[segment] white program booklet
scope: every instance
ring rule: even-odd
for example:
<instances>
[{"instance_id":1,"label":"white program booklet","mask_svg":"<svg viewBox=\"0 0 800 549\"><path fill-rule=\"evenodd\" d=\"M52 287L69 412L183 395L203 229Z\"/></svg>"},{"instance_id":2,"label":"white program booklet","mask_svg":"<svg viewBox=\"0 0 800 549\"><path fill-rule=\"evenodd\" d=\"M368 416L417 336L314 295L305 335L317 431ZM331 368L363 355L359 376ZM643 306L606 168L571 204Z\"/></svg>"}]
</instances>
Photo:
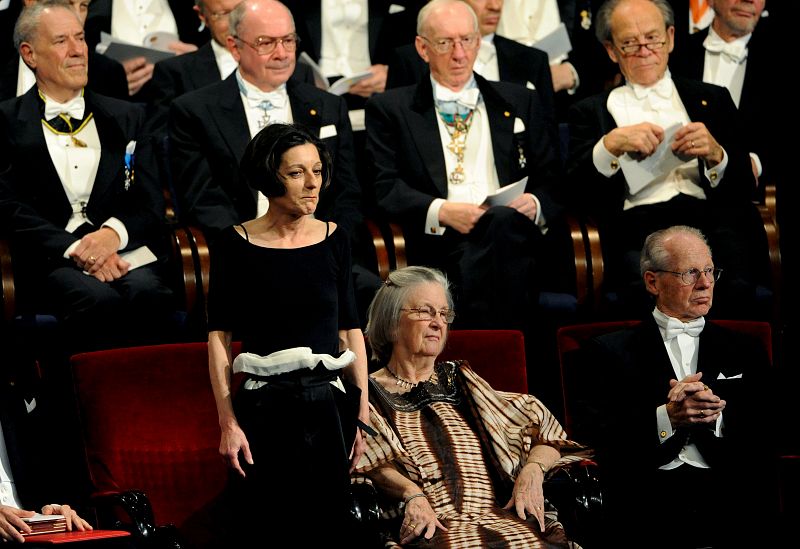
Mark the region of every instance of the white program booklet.
<instances>
[{"instance_id":1,"label":"white program booklet","mask_svg":"<svg viewBox=\"0 0 800 549\"><path fill-rule=\"evenodd\" d=\"M121 63L137 57L145 57L148 63L155 63L164 59L173 57L175 53L171 51L165 51L151 47L133 44L117 40L107 33L101 31L101 40L96 47L96 52L107 56ZM164 39L153 34L152 36L155 40L156 45L160 46Z\"/></svg>"},{"instance_id":2,"label":"white program booklet","mask_svg":"<svg viewBox=\"0 0 800 549\"><path fill-rule=\"evenodd\" d=\"M654 153L646 158L638 159L627 153L619 157L619 162L629 188L629 192L633 196L654 180L664 177L675 168L687 162L690 158L676 156L671 149L675 134L682 124L677 123L664 130L664 138Z\"/></svg>"},{"instance_id":3,"label":"white program booklet","mask_svg":"<svg viewBox=\"0 0 800 549\"><path fill-rule=\"evenodd\" d=\"M482 204L489 207L503 205L507 205L517 197L523 194L528 180L527 176L522 179L514 183L502 187L492 194L487 197Z\"/></svg>"},{"instance_id":4,"label":"white program booklet","mask_svg":"<svg viewBox=\"0 0 800 549\"><path fill-rule=\"evenodd\" d=\"M565 25L562 21L556 28L556 29L533 44L533 47L546 52L550 61L566 56L572 49L571 43Z\"/></svg>"},{"instance_id":5,"label":"white program booklet","mask_svg":"<svg viewBox=\"0 0 800 549\"><path fill-rule=\"evenodd\" d=\"M315 84L317 87L335 95L340 96L348 92L353 85L362 80L373 75L369 70L358 73L348 77L344 77L331 84L329 80L323 73L321 68L306 52L302 52L298 57L298 61L307 65L311 68L314 78Z\"/></svg>"}]
</instances>

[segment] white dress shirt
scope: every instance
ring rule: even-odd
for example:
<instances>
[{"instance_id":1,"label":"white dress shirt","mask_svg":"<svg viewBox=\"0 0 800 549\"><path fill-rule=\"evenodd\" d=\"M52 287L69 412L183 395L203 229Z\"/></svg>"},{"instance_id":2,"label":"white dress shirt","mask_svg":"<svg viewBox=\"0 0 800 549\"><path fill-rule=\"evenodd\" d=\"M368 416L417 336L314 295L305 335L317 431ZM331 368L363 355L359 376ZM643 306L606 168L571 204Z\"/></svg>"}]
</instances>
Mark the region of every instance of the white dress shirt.
<instances>
[{"instance_id":1,"label":"white dress shirt","mask_svg":"<svg viewBox=\"0 0 800 549\"><path fill-rule=\"evenodd\" d=\"M72 208L72 213L64 229L71 233L85 223L93 224L85 214L85 208L89 201L98 169L101 155L101 143L95 122L92 117L73 135L85 144L85 148L76 146L69 134L55 133L42 121L42 129L49 155L60 180L65 194ZM128 242L128 234L124 223L115 217L110 217L100 225L110 227L118 234L120 241L118 250L124 249ZM68 257L70 252L77 247L79 242L74 242L64 253L64 257ZM45 102L54 101L45 95Z\"/></svg>"},{"instance_id":2,"label":"white dress shirt","mask_svg":"<svg viewBox=\"0 0 800 549\"><path fill-rule=\"evenodd\" d=\"M291 106L285 84L273 92L264 92L243 78L237 68L236 77L239 84L240 94L248 125L249 134L251 139L263 128L264 110L258 106L262 98L270 97L276 106L268 110L269 119L268 124L275 123L292 123L293 119L291 111ZM268 211L269 204L268 198L260 192L256 191L257 212L255 216L259 217ZM275 97L279 97L276 102Z\"/></svg>"},{"instance_id":3,"label":"white dress shirt","mask_svg":"<svg viewBox=\"0 0 800 549\"><path fill-rule=\"evenodd\" d=\"M147 35L157 31L170 33L178 36L177 22L166 0L112 0L111 25L111 34L116 38L138 45L143 45Z\"/></svg>"},{"instance_id":4,"label":"white dress shirt","mask_svg":"<svg viewBox=\"0 0 800 549\"><path fill-rule=\"evenodd\" d=\"M3 432L2 424L0 424L0 505L5 505L19 509L21 506L11 469L10 462Z\"/></svg>"},{"instance_id":5,"label":"white dress shirt","mask_svg":"<svg viewBox=\"0 0 800 549\"><path fill-rule=\"evenodd\" d=\"M212 39L210 43L213 51L217 67L220 73L221 79L224 80L238 68L238 64L228 49L220 45L214 40Z\"/></svg>"},{"instance_id":6,"label":"white dress shirt","mask_svg":"<svg viewBox=\"0 0 800 549\"><path fill-rule=\"evenodd\" d=\"M16 96L18 97L25 94L36 82L35 74L33 72L24 62L20 55L19 59L17 83Z\"/></svg>"},{"instance_id":7,"label":"white dress shirt","mask_svg":"<svg viewBox=\"0 0 800 549\"><path fill-rule=\"evenodd\" d=\"M482 37L480 46L473 70L489 81L499 81L500 79L496 48L494 44L494 38L495 34L492 33Z\"/></svg>"},{"instance_id":8,"label":"white dress shirt","mask_svg":"<svg viewBox=\"0 0 800 549\"><path fill-rule=\"evenodd\" d=\"M613 90L609 95L606 105L618 128L644 122L650 122L663 128L667 128L677 123L684 125L690 122L689 117L671 78L668 70L660 81L648 88L629 83ZM677 167L665 176L655 179L634 194L628 192L624 204L625 210L638 206L665 202L682 193L699 199L706 199L698 172L698 158L693 159ZM602 137L596 144L593 150L593 161L597 171L607 177L615 175L620 168L617 158L605 147ZM705 174L712 187L719 185L722 180L728 161L727 155L723 150L723 160L712 168L705 167Z\"/></svg>"},{"instance_id":9,"label":"white dress shirt","mask_svg":"<svg viewBox=\"0 0 800 549\"><path fill-rule=\"evenodd\" d=\"M497 34L529 46L533 45L546 36L556 30L561 21L557 0L505 0L497 30ZM551 64L559 63L566 59L565 55L550 60Z\"/></svg>"},{"instance_id":10,"label":"white dress shirt","mask_svg":"<svg viewBox=\"0 0 800 549\"><path fill-rule=\"evenodd\" d=\"M322 24L320 60L319 64L323 72L327 77L336 76L349 76L369 69L371 65L369 51L368 26L368 0L322 0Z\"/></svg>"},{"instance_id":11,"label":"white dress shirt","mask_svg":"<svg viewBox=\"0 0 800 549\"><path fill-rule=\"evenodd\" d=\"M741 98L742 89L747 65L747 46L753 34L747 35L727 43L710 27L708 36L704 44L706 48L704 66L703 81L721 86L728 89L734 102L738 108ZM722 48L727 51L713 51Z\"/></svg>"},{"instance_id":12,"label":"white dress shirt","mask_svg":"<svg viewBox=\"0 0 800 549\"><path fill-rule=\"evenodd\" d=\"M696 373L700 341L699 336L692 336L686 333L682 333L668 340L666 336L666 329L662 326L671 320L670 318L655 307L652 314L657 323L675 375L675 379L680 380L691 374ZM668 464L662 465L659 469L668 470L676 468L685 463L694 467L705 468L709 466L694 443L689 443L683 447L676 458ZM657 426L660 442L664 444L674 433L665 404L658 407L656 411ZM722 414L721 412L714 427L714 434L718 437L722 437ZM682 322L677 319L671 319L675 322Z\"/></svg>"}]
</instances>

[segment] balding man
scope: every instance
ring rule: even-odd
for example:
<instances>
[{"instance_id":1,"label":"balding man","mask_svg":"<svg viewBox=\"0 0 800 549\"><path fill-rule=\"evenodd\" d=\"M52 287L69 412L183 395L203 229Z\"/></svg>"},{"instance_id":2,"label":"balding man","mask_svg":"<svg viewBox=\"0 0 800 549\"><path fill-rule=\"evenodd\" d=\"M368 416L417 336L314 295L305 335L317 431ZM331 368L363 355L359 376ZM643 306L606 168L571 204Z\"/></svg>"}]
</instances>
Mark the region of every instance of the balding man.
<instances>
[{"instance_id":1,"label":"balding man","mask_svg":"<svg viewBox=\"0 0 800 549\"><path fill-rule=\"evenodd\" d=\"M477 17L481 36L481 43L473 70L490 81L499 81L517 83L537 91L545 113L555 122L553 84L547 54L537 49L525 46L517 42L496 34L503 5L503 0L463 0L470 5ZM389 68L387 87L391 88L415 84L428 77L429 72L427 64L418 54L413 43L395 49Z\"/></svg>"},{"instance_id":2,"label":"balding man","mask_svg":"<svg viewBox=\"0 0 800 549\"><path fill-rule=\"evenodd\" d=\"M769 384L770 364L762 342L705 320L714 303L716 282L728 274L717 267L703 233L689 226L674 226L649 234L641 251L640 266L644 285L655 304L650 315L637 327L597 337L583 349L583 358L570 384L575 389L573 409L574 436L593 446L604 480L603 505L608 515L606 537L599 546L686 548L711 547L745 547L750 540L757 546L768 546L775 526L769 523L777 503L769 461L772 419L762 420L767 395L773 395ZM636 525L636 536L628 539L611 517L624 515Z\"/></svg>"},{"instance_id":3,"label":"balding man","mask_svg":"<svg viewBox=\"0 0 800 549\"><path fill-rule=\"evenodd\" d=\"M738 305L730 314L753 315L755 288L761 266L760 218L751 201L756 188L739 116L727 90L720 87L671 76L667 65L674 43L673 13L666 0L607 0L595 16L596 34L625 78L626 84L573 105L570 115L570 157L568 169L573 189L569 197L595 217L603 234L609 285L619 292L626 314L634 314L641 291L637 255L646 236L651 232L678 223L699 227L706 233L726 274L717 291L730 294L726 306Z\"/></svg>"},{"instance_id":4,"label":"balding man","mask_svg":"<svg viewBox=\"0 0 800 549\"><path fill-rule=\"evenodd\" d=\"M393 89L372 98L366 108L368 147L375 168L374 183L378 205L392 221L402 223L410 262L440 267L456 282L460 325L479 327L526 327L538 302L535 278L537 259L546 227L558 217L559 208L553 196L560 168L537 93L515 84L489 82L472 71L480 43L478 20L467 3L456 0L434 0L419 12L416 50L429 66L431 74L417 85ZM527 176L523 192L504 206L488 207L483 204L487 196Z\"/></svg>"},{"instance_id":5,"label":"balding man","mask_svg":"<svg viewBox=\"0 0 800 549\"><path fill-rule=\"evenodd\" d=\"M11 239L19 291L40 311L53 312L64 321L71 350L136 343L162 336L173 310L172 294L157 275L158 264L141 261L149 251L158 256L163 205L151 168L148 142L141 137L143 113L139 107L87 91L87 50L80 18L70 7L38 3L23 10L13 33L20 55L36 75L36 85L23 96L0 104L0 214L3 235ZM139 255L125 259L123 253L137 250Z\"/></svg>"},{"instance_id":6,"label":"balding man","mask_svg":"<svg viewBox=\"0 0 800 549\"><path fill-rule=\"evenodd\" d=\"M343 100L306 84L288 80L295 69L297 40L291 13L282 3L272 0L245 0L230 13L230 30L225 42L239 68L221 82L184 95L173 103L169 123L171 165L185 220L198 225L208 234L212 235L224 228L262 215L268 207L268 200L248 185L240 176L239 162L248 142L264 125L274 122L291 122L304 125L325 142L333 155L334 171L330 187L321 193L317 218L334 221L349 232L361 222L360 190L355 173L351 126Z\"/></svg>"}]
</instances>

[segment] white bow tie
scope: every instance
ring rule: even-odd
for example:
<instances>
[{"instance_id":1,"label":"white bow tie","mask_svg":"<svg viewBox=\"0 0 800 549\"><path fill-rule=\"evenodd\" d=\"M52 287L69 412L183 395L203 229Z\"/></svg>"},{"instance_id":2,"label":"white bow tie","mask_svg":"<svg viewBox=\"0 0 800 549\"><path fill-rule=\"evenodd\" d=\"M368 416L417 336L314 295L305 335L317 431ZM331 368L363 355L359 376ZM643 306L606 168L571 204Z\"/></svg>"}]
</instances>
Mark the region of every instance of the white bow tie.
<instances>
[{"instance_id":1,"label":"white bow tie","mask_svg":"<svg viewBox=\"0 0 800 549\"><path fill-rule=\"evenodd\" d=\"M709 34L703 44L706 50L710 52L724 55L732 61L736 63L741 63L746 58L748 53L747 46L740 41L726 42L720 38Z\"/></svg>"},{"instance_id":2,"label":"white bow tie","mask_svg":"<svg viewBox=\"0 0 800 549\"><path fill-rule=\"evenodd\" d=\"M631 87L636 98L640 100L651 96L656 95L664 99L668 99L671 98L673 91L673 86L670 78L663 78L654 85L647 87L641 86L636 84L632 84Z\"/></svg>"},{"instance_id":3,"label":"white bow tie","mask_svg":"<svg viewBox=\"0 0 800 549\"><path fill-rule=\"evenodd\" d=\"M328 16L332 25L348 24L352 24L356 23L361 15L362 6L356 2L345 2L345 3L334 6L333 5Z\"/></svg>"},{"instance_id":4,"label":"white bow tie","mask_svg":"<svg viewBox=\"0 0 800 549\"><path fill-rule=\"evenodd\" d=\"M269 110L273 108L281 108L285 105L286 99L286 94L281 91L265 92L253 92L252 90L248 90L246 97L248 105L252 108L259 108L265 110Z\"/></svg>"},{"instance_id":5,"label":"white bow tie","mask_svg":"<svg viewBox=\"0 0 800 549\"><path fill-rule=\"evenodd\" d=\"M677 319L669 317L665 326L657 320L657 321L665 330L665 340L669 341L682 333L685 333L693 337L698 337L701 333L705 324L705 318L703 317L684 323Z\"/></svg>"},{"instance_id":6,"label":"white bow tie","mask_svg":"<svg viewBox=\"0 0 800 549\"><path fill-rule=\"evenodd\" d=\"M436 93L436 101L440 104L455 104L463 106L469 109L476 109L480 94L480 90L476 87L466 88L456 92L442 86L437 86Z\"/></svg>"},{"instance_id":7,"label":"white bow tie","mask_svg":"<svg viewBox=\"0 0 800 549\"><path fill-rule=\"evenodd\" d=\"M59 103L48 98L45 102L44 120L50 120L63 113L68 115L73 118L78 119L83 119L85 110L85 101L84 96L80 95L64 103Z\"/></svg>"}]
</instances>

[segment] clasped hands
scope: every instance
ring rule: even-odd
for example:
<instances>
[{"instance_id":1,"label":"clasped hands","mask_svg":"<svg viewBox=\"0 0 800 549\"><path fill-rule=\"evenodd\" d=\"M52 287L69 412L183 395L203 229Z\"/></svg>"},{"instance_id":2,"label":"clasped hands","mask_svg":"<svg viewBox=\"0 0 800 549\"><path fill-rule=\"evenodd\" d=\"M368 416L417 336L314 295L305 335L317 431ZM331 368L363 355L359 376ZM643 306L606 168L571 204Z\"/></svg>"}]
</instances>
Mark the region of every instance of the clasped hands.
<instances>
[{"instance_id":1,"label":"clasped hands","mask_svg":"<svg viewBox=\"0 0 800 549\"><path fill-rule=\"evenodd\" d=\"M613 155L618 157L625 153L630 153L633 157L645 158L653 154L664 139L665 134L664 129L657 125L647 122L616 128L603 137L604 146ZM690 122L679 129L675 134L671 148L675 155L701 158L706 162L707 166L712 167L720 163L723 159L723 149L711 134L702 122Z\"/></svg>"},{"instance_id":2,"label":"clasped hands","mask_svg":"<svg viewBox=\"0 0 800 549\"><path fill-rule=\"evenodd\" d=\"M670 390L668 394L667 412L674 428L708 424L713 424L717 421L727 402L716 396L710 388L701 381L702 372L689 375L679 381L674 379L670 380Z\"/></svg>"},{"instance_id":3,"label":"clasped hands","mask_svg":"<svg viewBox=\"0 0 800 549\"><path fill-rule=\"evenodd\" d=\"M445 201L442 205L439 211L439 220L440 224L452 228L462 234L468 234L472 231L482 215L488 210L487 206L468 203ZM514 209L532 221L535 220L537 212L537 203L531 193L524 193L511 201L507 206Z\"/></svg>"},{"instance_id":4,"label":"clasped hands","mask_svg":"<svg viewBox=\"0 0 800 549\"><path fill-rule=\"evenodd\" d=\"M30 526L22 520L25 518L30 518L36 514L32 511L28 511L5 505L0 505L0 537L5 541L11 541L23 543L25 540L23 533L28 534L32 531ZM40 512L44 515L62 514L65 518L67 531L78 530L82 531L94 529L87 521L83 519L69 505L45 505Z\"/></svg>"},{"instance_id":5,"label":"clasped hands","mask_svg":"<svg viewBox=\"0 0 800 549\"><path fill-rule=\"evenodd\" d=\"M69 255L79 267L102 282L110 282L118 279L127 274L130 264L119 256L117 252L120 243L120 239L116 232L109 227L103 227L84 236L76 248Z\"/></svg>"}]
</instances>

